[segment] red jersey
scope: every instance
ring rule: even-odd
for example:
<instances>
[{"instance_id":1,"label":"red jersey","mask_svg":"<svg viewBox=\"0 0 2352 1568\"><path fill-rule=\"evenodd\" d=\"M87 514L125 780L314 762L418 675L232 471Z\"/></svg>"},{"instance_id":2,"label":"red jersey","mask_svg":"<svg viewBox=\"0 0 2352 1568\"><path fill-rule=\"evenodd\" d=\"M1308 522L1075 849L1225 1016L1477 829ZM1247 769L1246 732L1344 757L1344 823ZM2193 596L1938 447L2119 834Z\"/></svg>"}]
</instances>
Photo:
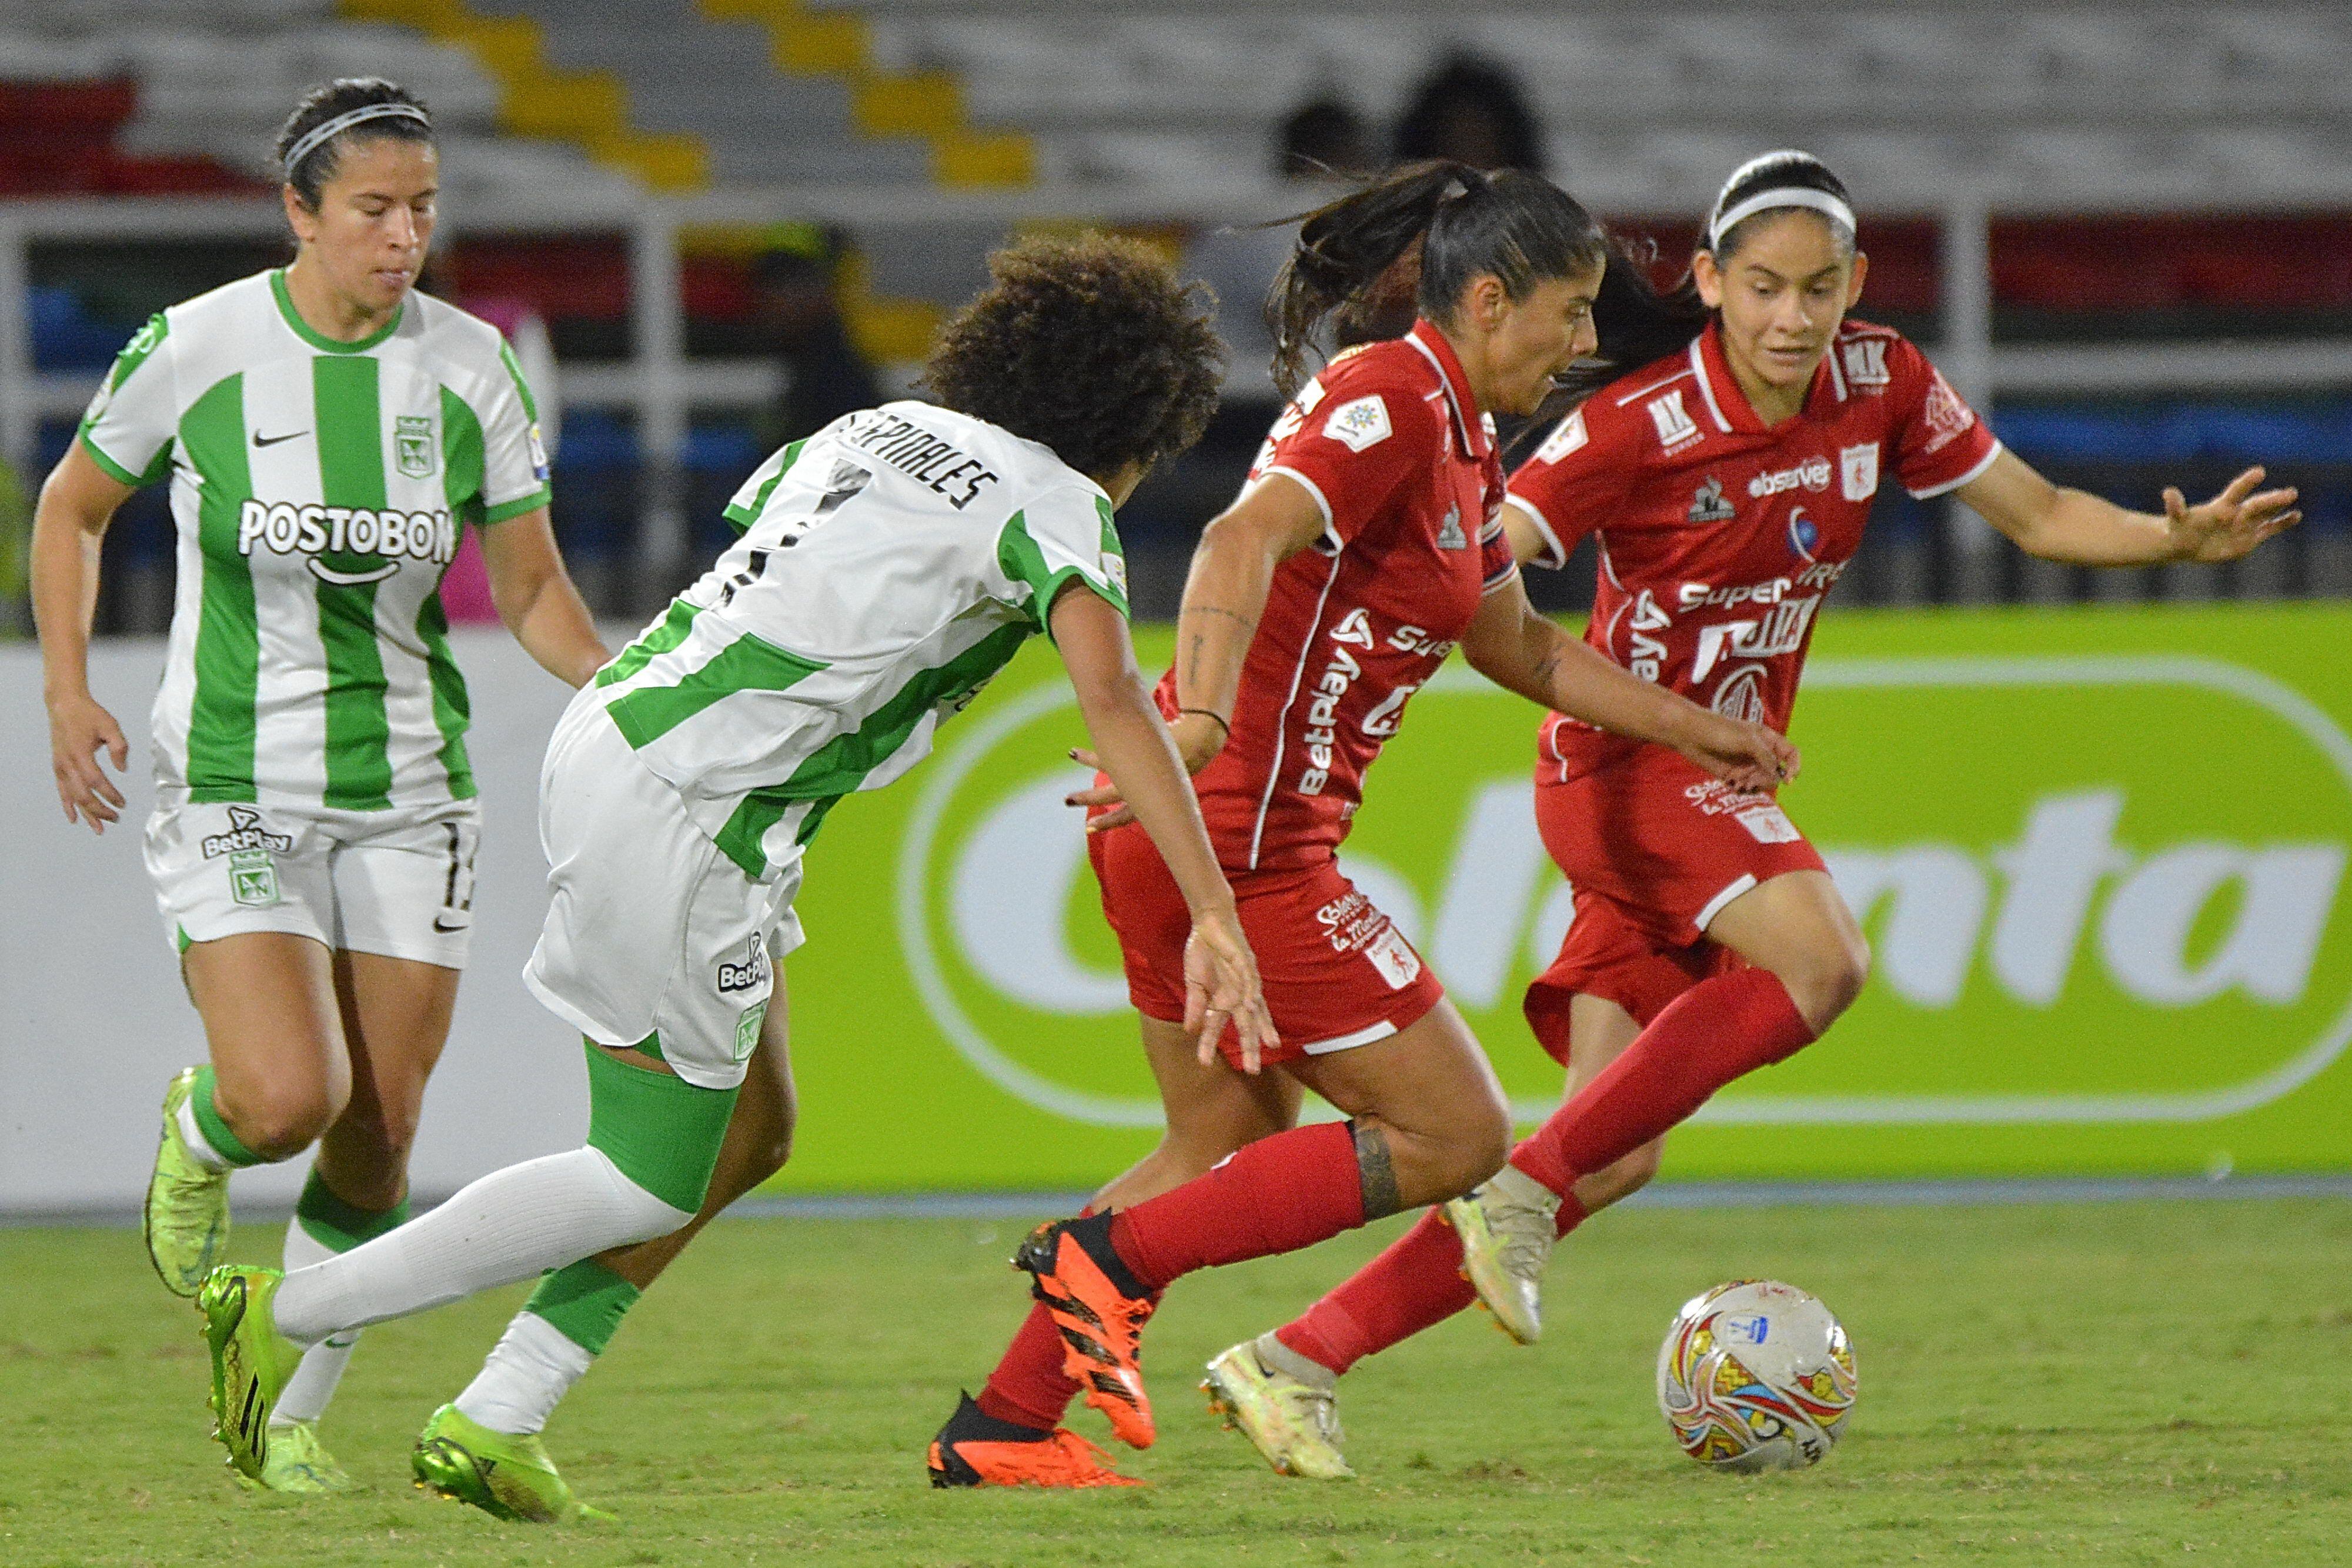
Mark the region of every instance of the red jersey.
<instances>
[{"instance_id":1,"label":"red jersey","mask_svg":"<svg viewBox=\"0 0 2352 1568\"><path fill-rule=\"evenodd\" d=\"M1585 640L1627 669L1727 716L1786 730L1817 610L1858 546L1884 464L1915 497L1934 497L1969 482L1989 468L2000 444L1916 347L1892 329L1851 320L1840 329L1795 418L1768 430L1734 382L1714 323L1686 350L1607 385L1563 421L1510 480L1509 498L1533 518L1548 542L1540 563L1559 567L1582 534L1597 535L1600 576ZM1638 744L1556 714L1543 727L1542 757L1565 780Z\"/></svg>"},{"instance_id":2,"label":"red jersey","mask_svg":"<svg viewBox=\"0 0 2352 1568\"><path fill-rule=\"evenodd\" d=\"M1362 779L1414 692L1434 673L1468 627L1486 594L1512 581L1517 570L1498 519L1504 483L1491 429L1475 406L1453 349L1423 320L1402 339L1353 349L1330 363L1278 417L1249 475L1252 486L1278 473L1301 484L1316 500L1327 525L1322 538L1276 567L1263 617L1248 650L1227 745L1194 782L1219 861L1230 871L1291 869L1330 860L1361 800ZM1172 670L1157 689L1161 710L1172 718L1178 707Z\"/></svg>"}]
</instances>

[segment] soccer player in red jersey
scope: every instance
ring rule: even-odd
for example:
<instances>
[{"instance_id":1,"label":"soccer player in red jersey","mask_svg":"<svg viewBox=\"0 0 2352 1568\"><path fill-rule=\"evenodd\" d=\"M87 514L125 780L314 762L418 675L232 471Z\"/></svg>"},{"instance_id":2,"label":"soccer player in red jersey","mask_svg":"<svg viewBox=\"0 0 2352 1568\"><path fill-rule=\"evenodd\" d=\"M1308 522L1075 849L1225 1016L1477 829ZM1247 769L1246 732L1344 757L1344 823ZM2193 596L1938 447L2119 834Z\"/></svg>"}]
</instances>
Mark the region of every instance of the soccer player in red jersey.
<instances>
[{"instance_id":1,"label":"soccer player in red jersey","mask_svg":"<svg viewBox=\"0 0 2352 1568\"><path fill-rule=\"evenodd\" d=\"M1817 610L1857 547L1883 473L1919 497L1954 493L2032 555L2098 566L2234 559L2297 519L2293 490L2261 492L2256 468L2198 507L2168 489L2165 516L2139 514L2047 481L2000 444L1914 346L1892 330L1847 319L1867 271L1844 186L1811 155L1785 151L1750 161L1723 188L1682 291L1662 298L1621 266L1597 306L1601 337L1652 346L1561 422L1512 478L1503 517L1519 557L1558 567L1583 534L1596 535L1601 575L1585 641L1626 671L1724 714L1785 730ZM1573 885L1575 915L1556 961L1529 988L1524 1008L1539 1042L1570 1071L1566 1103L1485 1186L1442 1207L1297 1321L1221 1355L1237 1427L1286 1474L1344 1475L1330 1402L1339 1373L1479 1299L1522 1343L1538 1335L1540 1273L1557 1238L1654 1173L1663 1135L1727 1082L1808 1045L1854 999L1868 970L1866 943L1815 852L1766 789L1713 776L1671 750L1554 714L1541 728L1536 811L1544 842Z\"/></svg>"},{"instance_id":2,"label":"soccer player in red jersey","mask_svg":"<svg viewBox=\"0 0 2352 1568\"><path fill-rule=\"evenodd\" d=\"M1138 1362L1139 1335L1165 1285L1191 1270L1302 1248L1387 1214L1468 1191L1499 1167L1509 1145L1508 1107L1477 1042L1409 942L1335 863L1370 766L1412 696L1456 645L1483 674L1541 704L1686 758L1695 776L1768 790L1794 767L1794 748L1767 727L1718 715L1627 672L1532 611L1497 515L1504 489L1488 412L1534 413L1569 366L1596 347L1591 308L1603 279L1606 240L1584 208L1538 177L1435 163L1406 168L1308 216L1273 307L1284 387L1296 387L1305 343L1333 311L1375 309L1411 285L1420 315L1406 336L1345 353L1300 390L1276 423L1239 500L1204 530L1180 612L1178 660L1158 689L1259 963L1278 1040L1261 1064L1228 1040L1223 1061L1197 1062L1179 1025L1183 905L1159 856L1105 784L1076 799L1095 808L1089 848L1171 1122L1161 1147L1098 1194L1087 1216L1041 1227L1019 1250L1038 1303L978 1401L966 1399L929 1449L935 1484L1118 1485L1108 1466L1073 1471L1051 1439L1070 1397L1082 1390L1127 1443L1148 1447L1154 1431ZM1302 1088L1314 1089L1350 1120L1294 1128Z\"/></svg>"}]
</instances>

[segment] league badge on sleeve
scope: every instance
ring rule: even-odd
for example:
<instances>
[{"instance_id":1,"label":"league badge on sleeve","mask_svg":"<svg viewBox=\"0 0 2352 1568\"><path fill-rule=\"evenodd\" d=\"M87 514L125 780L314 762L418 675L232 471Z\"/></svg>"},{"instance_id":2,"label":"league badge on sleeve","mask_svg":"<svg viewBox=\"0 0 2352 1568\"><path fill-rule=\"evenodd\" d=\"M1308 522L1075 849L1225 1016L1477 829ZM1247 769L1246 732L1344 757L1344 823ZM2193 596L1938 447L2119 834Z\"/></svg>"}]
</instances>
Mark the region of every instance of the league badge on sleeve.
<instances>
[{"instance_id":1,"label":"league badge on sleeve","mask_svg":"<svg viewBox=\"0 0 2352 1568\"><path fill-rule=\"evenodd\" d=\"M534 421L528 425L526 433L527 447L536 479L543 483L549 479L551 469L550 459L542 440L540 425Z\"/></svg>"},{"instance_id":2,"label":"league badge on sleeve","mask_svg":"<svg viewBox=\"0 0 2352 1568\"><path fill-rule=\"evenodd\" d=\"M1323 434L1359 454L1389 437L1393 430L1383 399L1375 393L1351 401L1334 410L1326 422Z\"/></svg>"},{"instance_id":3,"label":"league badge on sleeve","mask_svg":"<svg viewBox=\"0 0 2352 1568\"><path fill-rule=\"evenodd\" d=\"M1554 464L1588 444L1589 434L1582 411L1579 409L1563 418L1537 450L1534 459L1547 465Z\"/></svg>"}]
</instances>

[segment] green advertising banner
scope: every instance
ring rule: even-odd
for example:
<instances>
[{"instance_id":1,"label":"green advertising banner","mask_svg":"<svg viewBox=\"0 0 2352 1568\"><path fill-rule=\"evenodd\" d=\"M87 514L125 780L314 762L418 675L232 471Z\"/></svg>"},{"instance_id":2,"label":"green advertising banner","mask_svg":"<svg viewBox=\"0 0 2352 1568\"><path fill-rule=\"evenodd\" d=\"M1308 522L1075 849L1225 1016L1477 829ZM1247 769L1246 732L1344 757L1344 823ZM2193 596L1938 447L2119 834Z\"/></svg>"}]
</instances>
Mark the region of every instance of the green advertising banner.
<instances>
[{"instance_id":1,"label":"green advertising banner","mask_svg":"<svg viewBox=\"0 0 2352 1568\"><path fill-rule=\"evenodd\" d=\"M1668 1176L1767 1177L2352 1169L2352 610L2326 606L1833 612L1820 630L1793 730L1806 764L1783 802L1822 851L1874 944L1875 971L1861 1001L1818 1045L1727 1090L1668 1142ZM817 1190L1088 1187L1150 1148L1160 1117L1067 790L1084 777L1066 755L1085 736L1052 648L1038 643L942 735L939 753L898 786L843 803L813 847L800 907L811 936L788 974L804 1126L784 1187ZM1536 835L1530 797L1537 711L1455 663L1421 693L1377 768L1341 864L1410 933L1485 1042L1524 1120L1538 1120L1559 1097L1560 1076L1522 1022L1518 998L1565 929L1569 896ZM1147 629L1138 638L1148 667L1166 658L1168 635Z\"/></svg>"}]
</instances>

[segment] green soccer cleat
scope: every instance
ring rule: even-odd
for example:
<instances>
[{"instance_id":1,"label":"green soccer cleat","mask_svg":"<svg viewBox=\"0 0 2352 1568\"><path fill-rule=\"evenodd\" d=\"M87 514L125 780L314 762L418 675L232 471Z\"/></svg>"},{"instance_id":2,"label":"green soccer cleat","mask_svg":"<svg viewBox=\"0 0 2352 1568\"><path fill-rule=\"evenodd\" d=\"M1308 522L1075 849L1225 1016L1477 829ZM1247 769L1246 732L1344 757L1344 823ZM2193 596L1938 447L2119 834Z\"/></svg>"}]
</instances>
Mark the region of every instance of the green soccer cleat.
<instances>
[{"instance_id":1,"label":"green soccer cleat","mask_svg":"<svg viewBox=\"0 0 2352 1568\"><path fill-rule=\"evenodd\" d=\"M1278 1474L1315 1479L1350 1479L1356 1477L1340 1449L1345 1438L1335 1411L1336 1376L1297 1355L1268 1335L1231 1347L1208 1364L1202 1387L1208 1395L1211 1410L1250 1441ZM1298 1376L1298 1372L1321 1374L1320 1377Z\"/></svg>"},{"instance_id":2,"label":"green soccer cleat","mask_svg":"<svg viewBox=\"0 0 2352 1568\"><path fill-rule=\"evenodd\" d=\"M240 1476L266 1484L272 1437L268 1425L271 1409L302 1359L303 1350L276 1330L270 1306L283 1277L279 1270L231 1265L218 1268L206 1277L196 1297L210 1354L215 1435L227 1451L229 1464Z\"/></svg>"},{"instance_id":3,"label":"green soccer cleat","mask_svg":"<svg viewBox=\"0 0 2352 1568\"><path fill-rule=\"evenodd\" d=\"M479 1508L502 1521L541 1523L611 1522L615 1515L581 1503L558 1472L539 1435L509 1435L486 1428L460 1413L454 1405L445 1405L430 1417L411 1454L415 1487Z\"/></svg>"},{"instance_id":4,"label":"green soccer cleat","mask_svg":"<svg viewBox=\"0 0 2352 1568\"><path fill-rule=\"evenodd\" d=\"M1455 1231L1463 1250L1462 1273L1499 1327L1519 1344L1534 1344L1541 1334L1541 1280L1557 1239L1557 1214L1560 1197L1507 1164L1495 1176L1465 1197L1446 1202L1440 1210L1443 1219Z\"/></svg>"},{"instance_id":5,"label":"green soccer cleat","mask_svg":"<svg viewBox=\"0 0 2352 1568\"><path fill-rule=\"evenodd\" d=\"M199 1070L192 1067L174 1076L163 1101L161 1139L142 1211L142 1230L151 1261L168 1289L181 1297L194 1297L223 1253L230 1227L226 1172L211 1170L194 1158L181 1132L178 1115L193 1092Z\"/></svg>"},{"instance_id":6,"label":"green soccer cleat","mask_svg":"<svg viewBox=\"0 0 2352 1568\"><path fill-rule=\"evenodd\" d=\"M268 1429L267 1453L258 1480L238 1473L235 1479L245 1490L296 1495L326 1495L354 1490L357 1484L325 1448L319 1439L315 1420L276 1424Z\"/></svg>"}]
</instances>

